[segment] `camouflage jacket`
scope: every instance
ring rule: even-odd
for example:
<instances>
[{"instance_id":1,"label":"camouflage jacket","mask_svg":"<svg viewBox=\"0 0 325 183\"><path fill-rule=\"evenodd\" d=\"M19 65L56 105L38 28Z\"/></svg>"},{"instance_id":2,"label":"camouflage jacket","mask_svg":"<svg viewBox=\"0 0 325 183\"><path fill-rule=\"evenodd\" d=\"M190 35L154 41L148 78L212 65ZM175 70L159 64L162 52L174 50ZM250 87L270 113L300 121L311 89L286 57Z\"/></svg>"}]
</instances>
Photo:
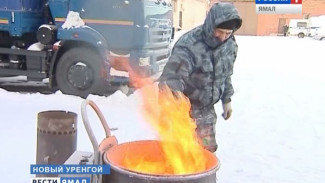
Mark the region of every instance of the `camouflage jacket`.
<instances>
[{"instance_id":1,"label":"camouflage jacket","mask_svg":"<svg viewBox=\"0 0 325 183\"><path fill-rule=\"evenodd\" d=\"M204 24L195 28L181 36L174 46L170 57L160 78L159 86L166 84L173 90L180 91L184 93L190 100L192 107L192 117L199 118L206 115L204 111L211 113L211 107L221 99L223 103L229 102L231 97L234 93L233 87L231 81L231 76L233 73L233 67L237 54L237 45L234 36L232 35L223 43L218 39L214 37L214 29L221 23L228 20L235 19L241 20L236 9L232 5L224 3L218 3L211 8L205 20Z\"/></svg>"}]
</instances>

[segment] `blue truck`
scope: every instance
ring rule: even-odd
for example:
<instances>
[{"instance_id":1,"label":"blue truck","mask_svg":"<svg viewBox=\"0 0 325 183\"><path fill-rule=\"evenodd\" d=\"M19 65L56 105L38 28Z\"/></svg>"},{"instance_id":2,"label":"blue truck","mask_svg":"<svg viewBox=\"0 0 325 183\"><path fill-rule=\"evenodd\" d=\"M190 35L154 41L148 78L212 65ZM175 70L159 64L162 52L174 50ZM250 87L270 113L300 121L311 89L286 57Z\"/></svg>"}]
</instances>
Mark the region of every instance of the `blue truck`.
<instances>
[{"instance_id":1,"label":"blue truck","mask_svg":"<svg viewBox=\"0 0 325 183\"><path fill-rule=\"evenodd\" d=\"M169 54L168 48L172 34L172 6L170 1L166 0L0 0L0 77L17 76L27 76L27 81L41 81L48 78L49 88L59 88L63 93L85 97L90 94L100 94L109 87L129 83L130 68L139 75L145 77L153 77L159 75L167 61Z\"/></svg>"}]
</instances>

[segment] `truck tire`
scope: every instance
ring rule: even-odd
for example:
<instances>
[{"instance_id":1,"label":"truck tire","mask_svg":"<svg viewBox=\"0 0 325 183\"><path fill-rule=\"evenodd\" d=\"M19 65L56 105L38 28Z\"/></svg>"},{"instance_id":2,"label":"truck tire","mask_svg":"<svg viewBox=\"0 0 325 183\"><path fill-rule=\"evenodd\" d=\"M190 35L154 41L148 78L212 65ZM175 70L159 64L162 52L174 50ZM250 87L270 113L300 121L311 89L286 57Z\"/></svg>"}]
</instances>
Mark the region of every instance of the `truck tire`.
<instances>
[{"instance_id":1,"label":"truck tire","mask_svg":"<svg viewBox=\"0 0 325 183\"><path fill-rule=\"evenodd\" d=\"M73 48L63 54L58 63L56 69L56 73L55 75L58 87L64 94L69 94L79 96L86 98L89 94L94 93L99 93L101 85L103 81L101 77L101 69L102 63L100 55L96 52L88 48Z\"/></svg>"},{"instance_id":2,"label":"truck tire","mask_svg":"<svg viewBox=\"0 0 325 183\"><path fill-rule=\"evenodd\" d=\"M303 33L299 33L298 36L298 38L304 38L305 36L305 34Z\"/></svg>"}]
</instances>

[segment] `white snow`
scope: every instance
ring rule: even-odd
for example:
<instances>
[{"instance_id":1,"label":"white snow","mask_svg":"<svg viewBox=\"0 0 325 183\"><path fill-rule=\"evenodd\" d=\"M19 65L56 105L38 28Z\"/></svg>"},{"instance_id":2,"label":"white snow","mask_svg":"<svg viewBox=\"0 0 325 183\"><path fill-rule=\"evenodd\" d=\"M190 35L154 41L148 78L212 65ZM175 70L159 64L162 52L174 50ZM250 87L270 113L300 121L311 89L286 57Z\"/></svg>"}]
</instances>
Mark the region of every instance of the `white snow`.
<instances>
[{"instance_id":1,"label":"white snow","mask_svg":"<svg viewBox=\"0 0 325 183\"><path fill-rule=\"evenodd\" d=\"M78 12L70 11L69 11L66 19L63 25L62 26L63 29L77 28L81 27L85 25L84 21L82 20L79 13Z\"/></svg>"},{"instance_id":2,"label":"white snow","mask_svg":"<svg viewBox=\"0 0 325 183\"><path fill-rule=\"evenodd\" d=\"M44 45L39 42L35 43L28 47L28 50L35 51L42 51L44 49L45 45Z\"/></svg>"},{"instance_id":3,"label":"white snow","mask_svg":"<svg viewBox=\"0 0 325 183\"><path fill-rule=\"evenodd\" d=\"M216 110L218 115L217 132L217 140L220 147L216 153L221 161L221 168L217 173L218 183L320 183L325 181L325 95L325 64L324 59L325 41L318 41L307 38L301 39L290 37L267 37L237 36L239 51L234 70L233 81L235 93L232 99L233 115L227 122L221 116L221 104L216 104ZM51 110L64 110L78 113L78 150L87 151L93 151L83 125L80 110L83 99L79 97L64 95L59 92L51 95L10 92L0 89L1 115L0 144L0 162L1 182L25 183L30 181L30 164L35 164L36 158L36 130L37 114L42 111ZM116 136L120 143L137 140L154 138L154 134L144 120L140 111L141 102L138 90L129 97L118 91L108 97L92 95L88 97L100 107L110 127L119 129L111 133ZM88 107L88 117L99 142L104 136L104 132L94 112Z\"/></svg>"}]
</instances>

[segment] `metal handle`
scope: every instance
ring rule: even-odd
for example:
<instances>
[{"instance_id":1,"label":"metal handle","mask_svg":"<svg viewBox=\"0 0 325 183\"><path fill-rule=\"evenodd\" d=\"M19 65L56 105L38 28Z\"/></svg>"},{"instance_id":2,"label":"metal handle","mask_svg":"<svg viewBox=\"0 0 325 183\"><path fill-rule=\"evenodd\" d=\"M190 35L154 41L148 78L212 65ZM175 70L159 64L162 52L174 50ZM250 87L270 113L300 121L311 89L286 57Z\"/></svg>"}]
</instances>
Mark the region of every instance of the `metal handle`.
<instances>
[{"instance_id":1,"label":"metal handle","mask_svg":"<svg viewBox=\"0 0 325 183\"><path fill-rule=\"evenodd\" d=\"M90 126L88 117L86 109L87 105L90 105L94 110L97 114L101 122L105 132L106 136L106 137L110 137L111 135L109 127L102 113L98 107L93 101L87 99L82 103L81 108L81 113L83 120L84 125L86 129L88 135L91 141L93 147L94 153L94 164L96 164L100 163L100 161L99 157L100 157L98 148L99 146L95 136Z\"/></svg>"},{"instance_id":2,"label":"metal handle","mask_svg":"<svg viewBox=\"0 0 325 183\"><path fill-rule=\"evenodd\" d=\"M84 125L88 135L91 141L93 147L94 153L94 160L93 164L95 165L102 164L101 154L100 153L99 149L99 145L93 132L91 127L90 126L88 116L86 110L87 105L90 105L94 110L98 116L101 122L105 132L107 138L111 136L110 129L107 124L106 120L98 107L93 101L87 99L82 103L81 108L81 113L83 120ZM102 179L102 175L100 174L98 175L92 175L92 183L99 183Z\"/></svg>"}]
</instances>

